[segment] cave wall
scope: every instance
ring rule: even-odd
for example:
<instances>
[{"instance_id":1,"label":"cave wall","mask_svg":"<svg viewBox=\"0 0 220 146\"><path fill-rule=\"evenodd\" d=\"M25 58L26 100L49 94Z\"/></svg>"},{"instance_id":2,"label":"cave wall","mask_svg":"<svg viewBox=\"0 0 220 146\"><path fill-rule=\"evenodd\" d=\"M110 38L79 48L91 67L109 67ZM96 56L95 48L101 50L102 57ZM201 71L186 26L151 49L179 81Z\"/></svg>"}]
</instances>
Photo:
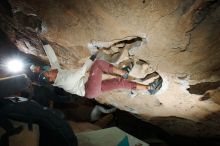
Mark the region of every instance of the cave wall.
<instances>
[{"instance_id":1,"label":"cave wall","mask_svg":"<svg viewBox=\"0 0 220 146\"><path fill-rule=\"evenodd\" d=\"M88 44L95 41L105 42L109 42L122 39L131 36L143 37L147 40L139 49L135 50L135 56L149 62L163 78L163 86L160 92L153 96L138 92L135 97L128 96L131 91L119 90L106 93L97 99L99 102L113 105L119 108L130 112L145 120L150 121L154 124L158 125L172 133L182 134L183 129L186 131L184 135L192 135L203 136L207 134L211 136L215 136L220 134L218 125L220 105L219 99L220 95L219 83L220 79L220 41L219 37L220 31L219 27L220 9L218 0L172 0L168 1L158 0L110 0L73 0L69 1L55 0L34 0L30 1L26 0L9 0L9 6L1 9L10 11L1 11L1 27L11 40L23 52L37 56L42 59L47 60L42 48L41 40L47 40L53 47L63 68L69 69L81 66L86 58L90 55ZM200 133L205 129L206 133ZM160 124L164 122L168 124Z\"/></svg>"}]
</instances>

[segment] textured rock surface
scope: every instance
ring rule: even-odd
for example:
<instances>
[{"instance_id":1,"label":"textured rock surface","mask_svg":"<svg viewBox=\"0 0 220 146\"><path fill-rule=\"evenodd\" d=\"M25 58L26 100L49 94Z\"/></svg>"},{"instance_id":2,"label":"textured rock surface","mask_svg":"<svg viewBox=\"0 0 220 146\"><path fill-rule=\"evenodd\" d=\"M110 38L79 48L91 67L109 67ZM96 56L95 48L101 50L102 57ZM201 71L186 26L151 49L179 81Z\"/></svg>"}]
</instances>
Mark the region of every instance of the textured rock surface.
<instances>
[{"instance_id":1,"label":"textured rock surface","mask_svg":"<svg viewBox=\"0 0 220 146\"><path fill-rule=\"evenodd\" d=\"M151 96L140 93L134 97L128 97L129 91L115 91L103 94L98 100L99 102L111 104L121 109L136 114L141 118L159 126L172 133L194 136L220 136L220 130L218 122L220 118L219 112L220 108L220 91L219 87L220 75L220 41L219 37L220 31L220 9L218 0L172 0L168 1L158 0L141 0L137 1L131 0L98 0L94 1L90 0L73 0L69 1L57 0L49 0L45 1L41 0L23 1L10 0L13 17L6 16L7 12L1 11L1 21L0 26L17 46L21 50L26 53L33 54L41 58L47 60L40 43L40 39L47 39L54 48L60 62L64 68L80 67L85 59L90 54L87 46L92 40L99 41L110 41L118 39L122 39L129 36L146 36L147 42L143 44L141 48L135 51L135 56L149 62L163 78L164 81L162 89L158 94Z\"/></svg>"}]
</instances>

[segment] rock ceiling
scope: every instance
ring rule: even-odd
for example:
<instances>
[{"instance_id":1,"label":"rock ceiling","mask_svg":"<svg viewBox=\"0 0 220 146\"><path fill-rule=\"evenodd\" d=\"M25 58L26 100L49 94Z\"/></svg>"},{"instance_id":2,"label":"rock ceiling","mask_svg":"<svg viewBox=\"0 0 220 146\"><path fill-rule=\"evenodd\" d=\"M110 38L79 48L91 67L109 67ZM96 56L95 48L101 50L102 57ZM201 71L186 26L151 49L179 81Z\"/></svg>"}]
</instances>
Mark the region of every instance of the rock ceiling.
<instances>
[{"instance_id":1,"label":"rock ceiling","mask_svg":"<svg viewBox=\"0 0 220 146\"><path fill-rule=\"evenodd\" d=\"M131 96L129 91L121 90L103 94L101 97L97 98L99 102L113 105L120 109L128 111L143 119L159 126L172 133L199 136L220 136L220 130L219 124L220 116L220 52L220 9L218 0L172 0L168 1L158 0L98 0L94 1L90 0L73 0L69 1L57 0L49 0L45 1L41 0L9 0L2 9L0 20L0 27L8 36L13 43L23 52L37 56L42 59L47 60L42 48L41 40L47 40L53 47L63 68L68 69L81 66L84 61L90 54L89 46L94 45L108 45L114 51L115 48L109 44L120 42L123 47L129 44L129 40L136 38L141 38L141 42L132 53L134 57L148 62L151 67L163 77L163 88L155 95L149 95L137 92L135 96ZM137 41L132 41L131 45Z\"/></svg>"}]
</instances>

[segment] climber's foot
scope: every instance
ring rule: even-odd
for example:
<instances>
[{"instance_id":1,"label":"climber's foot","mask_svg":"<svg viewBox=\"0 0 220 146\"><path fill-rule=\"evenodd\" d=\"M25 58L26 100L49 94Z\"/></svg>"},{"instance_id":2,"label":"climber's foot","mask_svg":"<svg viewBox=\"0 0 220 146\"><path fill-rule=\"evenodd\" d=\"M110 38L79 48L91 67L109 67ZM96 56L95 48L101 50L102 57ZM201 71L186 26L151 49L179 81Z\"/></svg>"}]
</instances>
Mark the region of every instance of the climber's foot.
<instances>
[{"instance_id":1,"label":"climber's foot","mask_svg":"<svg viewBox=\"0 0 220 146\"><path fill-rule=\"evenodd\" d=\"M162 87L162 83L163 81L161 77L160 77L156 79L151 83L150 82L149 87L148 92L152 95L156 94L160 89Z\"/></svg>"}]
</instances>

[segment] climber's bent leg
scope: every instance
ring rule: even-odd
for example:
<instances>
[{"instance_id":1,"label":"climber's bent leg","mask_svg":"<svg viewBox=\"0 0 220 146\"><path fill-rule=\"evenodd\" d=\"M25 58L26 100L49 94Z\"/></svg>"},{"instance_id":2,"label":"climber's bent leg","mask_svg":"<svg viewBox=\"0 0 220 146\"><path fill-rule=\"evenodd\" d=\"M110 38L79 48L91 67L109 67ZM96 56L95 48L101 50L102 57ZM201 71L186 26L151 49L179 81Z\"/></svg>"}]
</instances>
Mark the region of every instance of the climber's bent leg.
<instances>
[{"instance_id":1,"label":"climber's bent leg","mask_svg":"<svg viewBox=\"0 0 220 146\"><path fill-rule=\"evenodd\" d=\"M110 64L105 61L101 60L96 60L92 66L91 69L89 77L87 83L85 85L85 96L88 98L94 98L98 96L96 95L100 95L101 91L102 78L102 74L105 73L113 73L113 65Z\"/></svg>"},{"instance_id":2,"label":"climber's bent leg","mask_svg":"<svg viewBox=\"0 0 220 146\"><path fill-rule=\"evenodd\" d=\"M103 92L110 91L116 89L136 89L137 83L133 82L130 81L122 78L112 78L114 79L110 79L104 80L102 82L101 91Z\"/></svg>"}]
</instances>

